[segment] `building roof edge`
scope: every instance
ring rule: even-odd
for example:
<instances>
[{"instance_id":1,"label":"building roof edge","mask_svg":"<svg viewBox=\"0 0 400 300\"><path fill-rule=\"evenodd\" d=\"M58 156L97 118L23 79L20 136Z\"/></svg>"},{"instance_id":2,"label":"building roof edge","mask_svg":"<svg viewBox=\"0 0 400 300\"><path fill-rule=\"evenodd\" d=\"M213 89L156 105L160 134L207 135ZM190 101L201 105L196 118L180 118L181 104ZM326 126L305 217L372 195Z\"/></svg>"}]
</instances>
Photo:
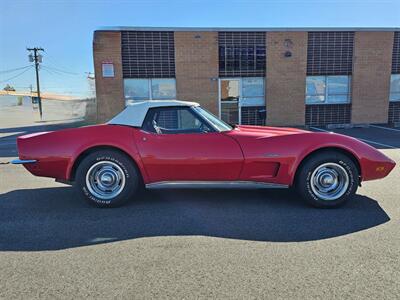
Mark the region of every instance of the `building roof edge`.
<instances>
[{"instance_id":1,"label":"building roof edge","mask_svg":"<svg viewBox=\"0 0 400 300\"><path fill-rule=\"evenodd\" d=\"M400 31L400 27L163 27L129 26L108 26L104 27L100 27L94 31L177 31L188 32L195 31L193 32L210 31L255 31L253 32L262 31L289 31L293 32L308 31Z\"/></svg>"}]
</instances>

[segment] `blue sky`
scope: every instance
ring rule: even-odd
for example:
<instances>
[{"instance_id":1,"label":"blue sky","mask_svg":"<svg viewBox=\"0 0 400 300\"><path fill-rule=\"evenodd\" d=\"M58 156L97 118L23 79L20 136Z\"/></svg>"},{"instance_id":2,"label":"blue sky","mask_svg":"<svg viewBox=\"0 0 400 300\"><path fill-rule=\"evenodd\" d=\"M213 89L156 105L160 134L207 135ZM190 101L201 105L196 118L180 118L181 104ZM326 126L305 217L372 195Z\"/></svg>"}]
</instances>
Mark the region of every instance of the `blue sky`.
<instances>
[{"instance_id":1,"label":"blue sky","mask_svg":"<svg viewBox=\"0 0 400 300\"><path fill-rule=\"evenodd\" d=\"M31 84L36 85L33 68L15 79L3 81L18 74L25 70L6 73L2 71L29 65L26 46L42 46L46 51L43 55L43 66L54 69L41 70L42 89L46 91L77 95L87 95L88 87L85 72L93 72L92 43L93 31L103 26L154 26L177 27L400 27L400 0L370 1L366 0L354 1L269 1L265 0L233 1L214 0L210 1L176 0L123 1L61 0L46 1L32 0L28 1L14 0L2 0L0 22L0 89L8 82L19 89L26 89ZM54 68L72 73L58 72Z\"/></svg>"}]
</instances>

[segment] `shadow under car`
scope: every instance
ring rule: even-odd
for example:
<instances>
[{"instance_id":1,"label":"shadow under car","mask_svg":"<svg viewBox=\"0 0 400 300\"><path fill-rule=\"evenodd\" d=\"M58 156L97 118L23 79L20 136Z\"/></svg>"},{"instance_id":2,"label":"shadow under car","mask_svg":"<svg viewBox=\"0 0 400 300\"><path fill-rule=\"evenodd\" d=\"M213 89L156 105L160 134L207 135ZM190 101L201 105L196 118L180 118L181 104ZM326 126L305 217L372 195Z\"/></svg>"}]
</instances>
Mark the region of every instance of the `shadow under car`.
<instances>
[{"instance_id":1,"label":"shadow under car","mask_svg":"<svg viewBox=\"0 0 400 300\"><path fill-rule=\"evenodd\" d=\"M17 190L0 195L0 251L26 251L55 250L144 237L169 236L189 236L196 235L245 240L280 242L296 242L318 240L340 236L367 229L388 222L390 218L375 200L365 196L357 195L343 207L336 209L317 209L307 206L296 194L289 190L156 190L144 192L123 207L111 209L100 209L92 207L78 197L71 186L33 189Z\"/></svg>"}]
</instances>

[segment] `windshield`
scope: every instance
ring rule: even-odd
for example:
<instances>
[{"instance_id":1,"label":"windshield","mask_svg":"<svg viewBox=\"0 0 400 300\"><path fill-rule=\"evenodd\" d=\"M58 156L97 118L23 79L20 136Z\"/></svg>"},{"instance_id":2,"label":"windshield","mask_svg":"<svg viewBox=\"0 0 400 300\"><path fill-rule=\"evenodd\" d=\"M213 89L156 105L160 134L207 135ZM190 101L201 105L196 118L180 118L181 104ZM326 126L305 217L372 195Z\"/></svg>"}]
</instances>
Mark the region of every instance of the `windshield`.
<instances>
[{"instance_id":1,"label":"windshield","mask_svg":"<svg viewBox=\"0 0 400 300\"><path fill-rule=\"evenodd\" d=\"M193 109L197 112L212 124L216 128L220 131L228 131L232 130L232 127L215 116L211 113L204 109L199 106L194 106Z\"/></svg>"}]
</instances>

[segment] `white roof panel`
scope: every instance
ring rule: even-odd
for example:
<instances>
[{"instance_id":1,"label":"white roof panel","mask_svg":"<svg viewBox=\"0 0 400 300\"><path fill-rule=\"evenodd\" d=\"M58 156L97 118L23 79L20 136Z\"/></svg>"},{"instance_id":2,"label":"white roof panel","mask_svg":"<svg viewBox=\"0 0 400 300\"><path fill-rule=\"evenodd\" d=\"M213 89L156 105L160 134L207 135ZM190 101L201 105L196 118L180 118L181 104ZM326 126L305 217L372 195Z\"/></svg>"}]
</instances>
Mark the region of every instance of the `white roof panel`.
<instances>
[{"instance_id":1,"label":"white roof panel","mask_svg":"<svg viewBox=\"0 0 400 300\"><path fill-rule=\"evenodd\" d=\"M122 125L126 125L136 127L141 127L142 125L148 110L151 108L161 107L176 106L199 106L199 104L194 102L181 101L177 100L149 100L147 101L140 101L128 104L126 108L121 112L109 121L107 124Z\"/></svg>"}]
</instances>

